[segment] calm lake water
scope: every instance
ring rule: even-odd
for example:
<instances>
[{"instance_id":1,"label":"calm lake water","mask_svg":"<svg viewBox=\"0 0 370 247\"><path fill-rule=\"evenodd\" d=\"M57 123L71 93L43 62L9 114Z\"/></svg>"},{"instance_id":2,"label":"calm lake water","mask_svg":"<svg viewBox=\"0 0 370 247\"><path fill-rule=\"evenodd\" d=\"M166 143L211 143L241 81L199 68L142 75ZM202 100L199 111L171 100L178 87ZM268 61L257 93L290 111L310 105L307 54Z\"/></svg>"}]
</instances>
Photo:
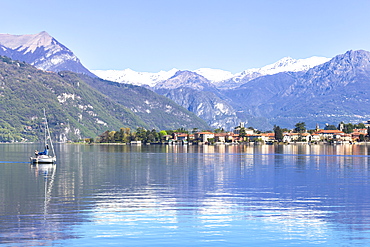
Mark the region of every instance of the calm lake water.
<instances>
[{"instance_id":1,"label":"calm lake water","mask_svg":"<svg viewBox=\"0 0 370 247\"><path fill-rule=\"evenodd\" d=\"M56 145L58 160L57 166L31 166L27 161L35 149L41 149L39 144L1 144L0 152L0 245L9 246L231 246L370 246L370 146L349 145L326 146L322 145L302 146L298 145L278 146L160 146Z\"/></svg>"}]
</instances>

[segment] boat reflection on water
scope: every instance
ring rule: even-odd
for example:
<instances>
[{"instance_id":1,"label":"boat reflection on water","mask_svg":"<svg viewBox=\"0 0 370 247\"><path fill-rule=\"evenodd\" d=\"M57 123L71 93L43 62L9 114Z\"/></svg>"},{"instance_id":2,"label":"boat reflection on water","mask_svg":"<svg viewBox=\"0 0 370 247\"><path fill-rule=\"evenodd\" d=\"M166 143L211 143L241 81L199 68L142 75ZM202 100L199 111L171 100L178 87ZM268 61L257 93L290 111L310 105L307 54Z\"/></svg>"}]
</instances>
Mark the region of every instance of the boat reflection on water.
<instances>
[{"instance_id":1,"label":"boat reflection on water","mask_svg":"<svg viewBox=\"0 0 370 247\"><path fill-rule=\"evenodd\" d=\"M52 189L53 187L55 175L56 167L57 166L53 163L44 163L42 164L31 164L31 169L33 169L36 176L37 177L41 175L43 176L44 180L44 208L43 213L44 211L44 217L45 217L47 213L47 209L50 202Z\"/></svg>"},{"instance_id":2,"label":"boat reflection on water","mask_svg":"<svg viewBox=\"0 0 370 247\"><path fill-rule=\"evenodd\" d=\"M52 192L55 178L56 170L56 165L52 163L47 163L43 164L31 164L30 166L33 171L36 178L39 179L43 179L44 189L43 201L42 208L40 208L38 217L36 217L38 222L37 233L31 233L37 235L37 241L40 245L44 245L51 242L55 239L59 239L64 238L61 228L60 224L52 220L53 216L53 212L49 212L49 206L51 202L52 196ZM40 200L42 194L40 193ZM41 187L39 191L41 192Z\"/></svg>"}]
</instances>

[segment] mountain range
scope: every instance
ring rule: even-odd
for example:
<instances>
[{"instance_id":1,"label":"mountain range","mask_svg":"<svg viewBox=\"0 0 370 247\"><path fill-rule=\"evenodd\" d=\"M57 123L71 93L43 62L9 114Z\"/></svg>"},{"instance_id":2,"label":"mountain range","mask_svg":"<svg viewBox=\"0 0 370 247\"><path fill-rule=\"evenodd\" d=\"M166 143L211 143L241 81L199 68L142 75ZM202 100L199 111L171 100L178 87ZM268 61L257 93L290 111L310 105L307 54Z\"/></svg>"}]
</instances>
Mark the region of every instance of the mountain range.
<instances>
[{"instance_id":1,"label":"mountain range","mask_svg":"<svg viewBox=\"0 0 370 247\"><path fill-rule=\"evenodd\" d=\"M42 32L36 35L0 35L0 53L9 57L29 63L40 69L67 74L71 72L59 72L65 70L79 73L73 75L109 99L122 106L148 125L159 128L164 126L183 127L182 122L190 126L186 118L193 119L199 126L230 129L242 122L259 129L271 129L274 124L289 128L298 122L305 122L309 128L318 124L337 124L342 121L356 123L368 120L370 113L368 109L370 74L370 53L364 50L350 51L332 58L314 57L298 60L286 57L273 64L260 68L250 69L234 74L227 71L204 68L193 71L181 71L177 69L156 73L138 72L128 69L121 71L88 71L73 54L72 52L46 33ZM164 112L169 114L157 119ZM148 97L156 100L151 102ZM197 116L206 122L201 122ZM174 115L178 120L173 120Z\"/></svg>"},{"instance_id":2,"label":"mountain range","mask_svg":"<svg viewBox=\"0 0 370 247\"><path fill-rule=\"evenodd\" d=\"M182 71L175 69L168 71L161 71L157 73L138 72L128 69L120 71L112 70L105 71L99 70L91 71L100 77L118 82L144 86L175 101L177 103L195 114L206 121L213 128L218 128L231 129L243 122L248 122L258 128L271 128L271 125L265 116L246 111L240 108L238 104L235 104L233 95L229 93L246 83L254 79L270 75L286 72L301 72L306 71L315 66L327 62L330 58L320 57L313 57L305 59L295 59L286 57L273 64L265 66L261 68L249 69L236 74L224 70L204 68L193 71Z\"/></svg>"},{"instance_id":3,"label":"mountain range","mask_svg":"<svg viewBox=\"0 0 370 247\"><path fill-rule=\"evenodd\" d=\"M368 110L370 74L370 56L368 51L358 50L338 55L331 59L320 57L314 57L306 59L295 60L291 58L285 58L271 65L258 69L250 69L234 75L226 71L207 69L201 69L194 71L181 72L172 70L175 74L169 78L162 81L150 82L147 86L153 85L152 90L162 94L196 114L206 121L213 127L221 127L230 128L239 122L246 122L251 126L263 129L271 129L273 124L290 127L299 122L304 122L309 126L313 127L317 124L323 126L328 123L335 125L342 121L355 123L364 122L370 118L370 110Z\"/></svg>"},{"instance_id":4,"label":"mountain range","mask_svg":"<svg viewBox=\"0 0 370 247\"><path fill-rule=\"evenodd\" d=\"M281 59L275 63L259 68L248 69L238 73L234 74L228 71L217 69L203 68L191 71L201 75L215 85L218 89L228 89L235 88L248 81L256 78L262 76L276 74L282 72L293 72L306 71L315 66L326 62L330 60L329 58L315 56L305 59L295 59L287 57ZM172 77L180 70L174 68L168 71L161 71L157 73L143 72L137 72L130 69L120 70L91 70L94 74L104 79L118 82L150 87L155 87L157 83L159 83Z\"/></svg>"}]
</instances>

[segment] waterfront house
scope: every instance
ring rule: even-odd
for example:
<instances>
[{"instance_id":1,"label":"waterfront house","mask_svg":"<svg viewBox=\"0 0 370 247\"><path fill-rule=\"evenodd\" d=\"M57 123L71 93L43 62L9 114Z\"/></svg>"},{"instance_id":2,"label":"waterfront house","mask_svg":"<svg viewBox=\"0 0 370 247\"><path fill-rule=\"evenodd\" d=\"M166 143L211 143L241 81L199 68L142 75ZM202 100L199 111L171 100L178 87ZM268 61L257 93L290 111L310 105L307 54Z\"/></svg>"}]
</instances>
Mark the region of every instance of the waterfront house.
<instances>
[{"instance_id":1,"label":"waterfront house","mask_svg":"<svg viewBox=\"0 0 370 247\"><path fill-rule=\"evenodd\" d=\"M364 132L357 132L359 131L351 133L351 140L354 141L360 141L361 138L360 137L361 135L366 136L367 134L362 133Z\"/></svg>"},{"instance_id":2,"label":"waterfront house","mask_svg":"<svg viewBox=\"0 0 370 247\"><path fill-rule=\"evenodd\" d=\"M248 134L247 136L249 140L250 141L254 142L257 141L268 142L270 139L268 135L262 134Z\"/></svg>"},{"instance_id":3,"label":"waterfront house","mask_svg":"<svg viewBox=\"0 0 370 247\"><path fill-rule=\"evenodd\" d=\"M238 135L240 134L234 134L233 132L229 132L231 133L228 133L227 137L226 135L227 142L232 142L232 143L236 142L240 142L244 141L242 140L243 138Z\"/></svg>"},{"instance_id":4,"label":"waterfront house","mask_svg":"<svg viewBox=\"0 0 370 247\"><path fill-rule=\"evenodd\" d=\"M270 142L274 142L275 140L275 133L262 133L262 135L266 141Z\"/></svg>"},{"instance_id":5,"label":"waterfront house","mask_svg":"<svg viewBox=\"0 0 370 247\"><path fill-rule=\"evenodd\" d=\"M187 141L188 139L188 134L184 133L173 133L173 139L176 141Z\"/></svg>"},{"instance_id":6,"label":"waterfront house","mask_svg":"<svg viewBox=\"0 0 370 247\"><path fill-rule=\"evenodd\" d=\"M310 133L284 133L283 136L283 142L288 142L286 143L295 142L308 142L312 140L312 137Z\"/></svg>"},{"instance_id":7,"label":"waterfront house","mask_svg":"<svg viewBox=\"0 0 370 247\"><path fill-rule=\"evenodd\" d=\"M214 136L215 142L219 142L224 143L227 141L228 141L228 135L231 133L215 133Z\"/></svg>"},{"instance_id":8,"label":"waterfront house","mask_svg":"<svg viewBox=\"0 0 370 247\"><path fill-rule=\"evenodd\" d=\"M292 142L297 141L299 138L299 133L284 133L283 136L283 140L281 141L289 143Z\"/></svg>"},{"instance_id":9,"label":"waterfront house","mask_svg":"<svg viewBox=\"0 0 370 247\"><path fill-rule=\"evenodd\" d=\"M361 133L365 135L367 135L368 131L368 129L366 128L362 128L364 129L353 129L353 132L357 132Z\"/></svg>"},{"instance_id":10,"label":"waterfront house","mask_svg":"<svg viewBox=\"0 0 370 247\"><path fill-rule=\"evenodd\" d=\"M333 139L342 140L344 136L345 138L345 133L343 131L337 130L319 130L319 131L315 133L319 135L321 140L326 140Z\"/></svg>"},{"instance_id":11,"label":"waterfront house","mask_svg":"<svg viewBox=\"0 0 370 247\"><path fill-rule=\"evenodd\" d=\"M200 141L205 143L209 141L209 139L213 139L215 136L215 134L211 132L199 132L194 134L195 139L201 140Z\"/></svg>"},{"instance_id":12,"label":"waterfront house","mask_svg":"<svg viewBox=\"0 0 370 247\"><path fill-rule=\"evenodd\" d=\"M309 139L309 141L318 142L321 140L320 137L320 135L315 133L311 134L311 135Z\"/></svg>"}]
</instances>

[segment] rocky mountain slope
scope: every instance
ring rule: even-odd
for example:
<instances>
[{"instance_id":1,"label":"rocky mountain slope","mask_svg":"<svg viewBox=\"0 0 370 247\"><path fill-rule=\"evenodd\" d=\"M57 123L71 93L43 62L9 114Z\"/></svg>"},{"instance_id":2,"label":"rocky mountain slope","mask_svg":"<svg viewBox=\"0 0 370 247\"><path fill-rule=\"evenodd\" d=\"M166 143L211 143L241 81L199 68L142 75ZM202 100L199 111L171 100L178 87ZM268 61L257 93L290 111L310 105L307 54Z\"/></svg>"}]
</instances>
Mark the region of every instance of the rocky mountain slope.
<instances>
[{"instance_id":1,"label":"rocky mountain slope","mask_svg":"<svg viewBox=\"0 0 370 247\"><path fill-rule=\"evenodd\" d=\"M37 34L23 35L0 34L0 55L6 56L16 60L23 61L35 66L37 68L47 71L52 71L57 72L66 70L78 73L86 74L95 77L95 74L92 73L82 65L79 59L74 55L72 51L60 43L54 38L44 31Z\"/></svg>"},{"instance_id":2,"label":"rocky mountain slope","mask_svg":"<svg viewBox=\"0 0 370 247\"><path fill-rule=\"evenodd\" d=\"M325 123L336 124L342 121L358 123L370 119L369 101L370 91L370 52L360 50L358 51L349 51L344 54L335 57L326 63L313 67L304 73L300 72L282 73L258 78L248 82L238 88L222 91L226 96L233 97L232 106L240 111L247 112L252 115L266 118L270 124L276 124L284 126L292 126L299 121L303 121L312 127L318 122L322 127Z\"/></svg>"},{"instance_id":3,"label":"rocky mountain slope","mask_svg":"<svg viewBox=\"0 0 370 247\"><path fill-rule=\"evenodd\" d=\"M84 75L79 74L78 76L91 86L98 90L109 98L131 110L133 113L146 123L146 125L156 129L165 130L182 128L189 129L197 128L203 130L209 129L209 125L204 121L193 113L180 106L173 101L150 90L143 87L133 85L107 81L98 78L94 78Z\"/></svg>"},{"instance_id":4,"label":"rocky mountain slope","mask_svg":"<svg viewBox=\"0 0 370 247\"><path fill-rule=\"evenodd\" d=\"M177 88L173 85L178 85L177 91L161 89L163 94L192 111L215 127L215 123L226 126L228 122L234 123L238 121L247 122L249 126L264 129L271 129L274 124L289 128L298 122L306 122L307 126L313 128L317 123L323 127L326 123L337 125L341 121L356 123L370 120L370 111L368 107L370 92L370 52L360 50L358 51L349 51L344 54L339 55L324 63L313 67L305 71L289 72L282 72L274 74L261 76L254 79L244 78L238 83L243 83L238 87L234 88L222 89L210 86L214 84L199 75L195 77L175 77L159 84L166 87ZM222 109L226 109L223 114L218 114L218 105L223 105ZM191 85L193 92L181 88L187 85ZM209 91L213 91L212 100L205 96ZM229 121L231 117L235 121ZM200 85L208 85L207 87ZM198 84L198 87L193 84Z\"/></svg>"},{"instance_id":5,"label":"rocky mountain slope","mask_svg":"<svg viewBox=\"0 0 370 247\"><path fill-rule=\"evenodd\" d=\"M170 129L182 127L187 128L197 128L204 129L208 128L207 124L193 114L180 107L172 101L161 96L145 88L112 82L71 72L45 72L23 62L16 61L0 56L0 142L9 141L35 141L41 134L40 129L42 111L45 107L49 121L49 125L53 132L53 138L58 141L75 140L85 137L94 137L107 130L114 130L124 127L136 128L141 127L147 128ZM107 97L108 92L112 92Z\"/></svg>"},{"instance_id":6,"label":"rocky mountain slope","mask_svg":"<svg viewBox=\"0 0 370 247\"><path fill-rule=\"evenodd\" d=\"M157 84L154 89L157 93L161 94L174 101L178 104L197 115L199 117L207 122L212 128L223 128L229 130L239 125L240 121L237 116L235 110L230 105L224 97L220 94L218 89L208 80L202 76L190 71L178 71L174 76Z\"/></svg>"},{"instance_id":7,"label":"rocky mountain slope","mask_svg":"<svg viewBox=\"0 0 370 247\"><path fill-rule=\"evenodd\" d=\"M244 101L246 94L238 91L245 92L249 90L247 86L240 90L232 90L256 78L260 78L265 81L264 76L276 74L286 71L293 71L304 72L318 64L322 64L329 59L316 56L308 59L301 59L297 60L290 58L284 58L273 64L257 69L250 69L234 75L228 71L209 69L199 69L195 71L185 71L173 70L166 72L162 71L158 74L154 73L141 73L130 70L120 71L94 71L98 76L102 76L118 82L123 82L140 85L145 85L160 94L164 95L195 114L204 120L213 128L223 128L229 130L239 125L240 122L245 122L259 128L271 128L271 125L266 117L260 114L256 114L256 110L246 110L233 102L242 96ZM253 106L257 105L266 98L269 94L259 93L247 94L252 97L246 104ZM275 92L275 89L271 88L264 90L258 86L258 81L251 83L253 93L255 88L259 88L263 91L267 91ZM273 87L282 87L290 82L283 82L282 85L273 85ZM167 76L172 76L167 79L164 78Z\"/></svg>"}]
</instances>

